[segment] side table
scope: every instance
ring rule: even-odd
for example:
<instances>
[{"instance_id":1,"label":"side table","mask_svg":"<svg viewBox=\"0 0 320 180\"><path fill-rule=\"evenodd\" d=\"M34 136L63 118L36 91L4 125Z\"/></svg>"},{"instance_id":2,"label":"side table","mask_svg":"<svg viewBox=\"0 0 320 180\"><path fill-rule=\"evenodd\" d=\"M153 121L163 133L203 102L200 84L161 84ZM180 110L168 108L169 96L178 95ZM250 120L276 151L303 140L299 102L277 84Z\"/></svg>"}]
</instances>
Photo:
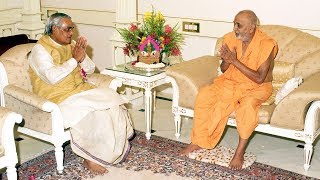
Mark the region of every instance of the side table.
<instances>
[{"instance_id":1,"label":"side table","mask_svg":"<svg viewBox=\"0 0 320 180\"><path fill-rule=\"evenodd\" d=\"M131 63L125 63L127 64L123 64L108 68L105 69L100 72L101 74L108 75L122 81L123 84L140 88L143 88L145 92L144 95L145 111L146 133L146 138L149 140L151 136L151 128L152 116L153 108L152 108L154 96L152 89L156 87L167 83L166 76L164 70L160 70L152 71L151 72L135 69L131 67Z\"/></svg>"}]
</instances>

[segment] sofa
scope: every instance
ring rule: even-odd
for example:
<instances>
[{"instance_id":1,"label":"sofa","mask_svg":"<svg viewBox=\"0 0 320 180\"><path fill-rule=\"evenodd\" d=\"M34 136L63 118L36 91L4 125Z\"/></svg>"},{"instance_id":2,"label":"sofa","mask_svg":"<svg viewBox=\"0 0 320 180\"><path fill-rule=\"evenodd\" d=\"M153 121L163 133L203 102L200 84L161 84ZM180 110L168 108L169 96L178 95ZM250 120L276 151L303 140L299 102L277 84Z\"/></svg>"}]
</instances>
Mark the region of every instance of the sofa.
<instances>
[{"instance_id":1,"label":"sofa","mask_svg":"<svg viewBox=\"0 0 320 180\"><path fill-rule=\"evenodd\" d=\"M304 149L304 169L306 170L310 167L310 163L313 151L313 143L319 135L320 131L320 121L319 117L320 99L320 39L314 36L294 28L277 25L260 25L261 29L276 40L279 46L279 50L275 60L272 85L273 85L273 92L271 97L261 107L259 111L259 124L256 128L255 131L305 142ZM223 38L218 38L213 55L207 55L183 62L167 68L166 72L168 80L172 86L173 96L172 111L174 115L176 130L176 137L180 137L181 116L189 117L193 117L193 110L195 98L200 88L213 82L214 78L218 76L221 72L219 67L221 60L218 55L218 50L220 49ZM282 99L277 99L278 95L285 89L291 79L299 77L304 80L300 85L290 89L289 93ZM236 126L234 112L229 116L228 125Z\"/></svg>"},{"instance_id":2,"label":"sofa","mask_svg":"<svg viewBox=\"0 0 320 180\"><path fill-rule=\"evenodd\" d=\"M32 87L28 72L29 66L27 59L27 56L35 44L36 40L31 40L25 35L13 35L15 36L4 37L0 38L0 52L5 52L0 57L0 101L2 106L7 108L22 115L23 119L23 123L17 129L19 132L53 144L55 147L55 154L58 173L62 173L64 168L63 165L63 144L70 140L70 134L69 129L65 129L63 125L63 119L58 105L44 98L37 95L32 92ZM97 73L88 75L88 81L93 83L98 86L116 89L122 85L121 81L115 79L111 77Z\"/></svg>"}]
</instances>

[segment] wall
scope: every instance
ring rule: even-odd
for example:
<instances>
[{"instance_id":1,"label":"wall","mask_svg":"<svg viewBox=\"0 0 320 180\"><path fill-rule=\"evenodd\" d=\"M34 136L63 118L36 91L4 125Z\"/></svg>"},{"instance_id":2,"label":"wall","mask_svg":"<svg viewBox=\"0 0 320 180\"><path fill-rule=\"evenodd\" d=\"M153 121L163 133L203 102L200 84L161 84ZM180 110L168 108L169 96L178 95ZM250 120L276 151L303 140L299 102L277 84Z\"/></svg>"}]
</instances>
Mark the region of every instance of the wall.
<instances>
[{"instance_id":1,"label":"wall","mask_svg":"<svg viewBox=\"0 0 320 180\"><path fill-rule=\"evenodd\" d=\"M17 30L16 29L15 25L21 18L20 10L23 6L23 4L22 0L0 0L0 37L7 36L9 36L15 34Z\"/></svg>"},{"instance_id":2,"label":"wall","mask_svg":"<svg viewBox=\"0 0 320 180\"><path fill-rule=\"evenodd\" d=\"M241 0L224 0L226 1L210 0L193 1L189 0L137 0L137 6L139 17L145 12L151 10L152 6L157 10L160 10L165 16L168 23L173 25L177 23L181 26L182 21L196 22L200 23L200 33L185 33L185 42L182 53L184 59L186 60L203 55L212 54L216 38L221 36L227 32L232 30L232 23L234 15L240 10L245 9L250 9L254 10L260 19L261 24L279 24L294 27L310 33L320 37L320 21L316 20L320 17L320 12L317 10L320 4L320 1L314 0L305 1L297 0L275 0L263 1ZM116 3L116 0L93 0L89 1L71 0L57 0L53 1L49 0L41 0L41 4L43 15L43 20L47 19L47 13L51 13L55 11L65 12L69 14L73 17L73 21L77 24L77 33L87 37L90 44L89 54L96 63L99 70L112 65L112 46L110 40L116 32L114 28ZM11 0L6 3L12 7L16 7L24 1L20 0Z\"/></svg>"},{"instance_id":3,"label":"wall","mask_svg":"<svg viewBox=\"0 0 320 180\"><path fill-rule=\"evenodd\" d=\"M3 0L6 1L7 7L12 8L22 8L23 6L23 0Z\"/></svg>"},{"instance_id":4,"label":"wall","mask_svg":"<svg viewBox=\"0 0 320 180\"><path fill-rule=\"evenodd\" d=\"M152 6L161 11L166 16L174 19L178 18L178 22L185 20L200 23L200 33L189 33L186 36L186 46L184 46L183 55L184 59L189 59L206 54L211 54L215 44L214 40L229 31L232 31L232 23L235 14L241 10L248 9L254 10L260 20L261 24L279 24L294 27L320 37L320 21L317 20L320 15L319 7L320 5L320 1L314 0L305 1L297 0L271 0L267 1L237 0L226 0L222 1L218 0L203 0L199 1L189 0L138 0L138 9L140 14L150 10Z\"/></svg>"}]
</instances>

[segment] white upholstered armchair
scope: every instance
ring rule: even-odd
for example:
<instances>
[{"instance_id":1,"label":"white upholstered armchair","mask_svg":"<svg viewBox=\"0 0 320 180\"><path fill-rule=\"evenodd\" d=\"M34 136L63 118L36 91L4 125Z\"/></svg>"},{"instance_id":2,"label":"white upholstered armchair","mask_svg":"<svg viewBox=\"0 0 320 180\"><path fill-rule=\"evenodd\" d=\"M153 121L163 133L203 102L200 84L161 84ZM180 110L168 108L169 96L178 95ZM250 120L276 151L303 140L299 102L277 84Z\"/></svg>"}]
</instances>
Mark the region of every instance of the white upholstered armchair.
<instances>
[{"instance_id":1,"label":"white upholstered armchair","mask_svg":"<svg viewBox=\"0 0 320 180\"><path fill-rule=\"evenodd\" d=\"M9 180L16 180L17 178L17 174L16 169L15 167L18 162L18 161L15 142L14 137L14 127L15 123L21 123L22 119L21 115L11 111L6 108L0 107L0 168L6 168L7 176Z\"/></svg>"},{"instance_id":2,"label":"white upholstered armchair","mask_svg":"<svg viewBox=\"0 0 320 180\"><path fill-rule=\"evenodd\" d=\"M8 50L0 56L0 82L1 106L4 106L22 115L24 121L24 125L18 127L18 131L24 134L43 140L52 144L55 146L55 153L57 164L57 169L60 174L63 170L63 150L62 146L66 141L70 140L70 133L68 129L64 129L62 116L58 105L33 93L31 84L28 73L28 69L29 67L27 59L27 55L35 44L33 43L23 44L17 45ZM108 76L103 75L96 73L88 76L88 80L99 86L108 86L114 89L121 86L121 82Z\"/></svg>"}]
</instances>

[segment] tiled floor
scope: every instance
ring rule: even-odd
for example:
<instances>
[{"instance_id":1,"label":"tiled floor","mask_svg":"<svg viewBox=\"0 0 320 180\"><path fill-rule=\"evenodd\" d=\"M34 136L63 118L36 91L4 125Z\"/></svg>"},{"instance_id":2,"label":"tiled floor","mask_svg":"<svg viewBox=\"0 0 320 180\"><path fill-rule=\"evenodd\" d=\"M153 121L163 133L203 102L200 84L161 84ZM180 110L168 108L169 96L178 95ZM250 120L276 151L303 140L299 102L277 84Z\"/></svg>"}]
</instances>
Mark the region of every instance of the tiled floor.
<instances>
[{"instance_id":1,"label":"tiled floor","mask_svg":"<svg viewBox=\"0 0 320 180\"><path fill-rule=\"evenodd\" d=\"M255 133L248 146L247 151L254 153L257 157L257 161L266 164L292 171L312 177L320 178L320 144L319 139L315 144L313 157L309 171L305 172L303 168L303 148L296 147L299 145L303 145L303 142L299 142L259 133ZM154 113L154 118L152 128L156 132L152 134L176 140L174 134L175 126L174 128L173 116L171 112L171 101L157 99L156 104L156 109ZM24 162L40 154L53 149L53 146L28 137L22 136L24 140L17 142L17 145L20 162ZM144 112L138 110L143 109L143 105L137 105L130 109L135 129L141 131L145 131ZM220 143L222 145L228 147L236 147L238 140L238 136L235 128L228 127ZM178 141L190 143L190 139L189 137L193 122L192 119L183 119L182 122L181 136Z\"/></svg>"}]
</instances>

